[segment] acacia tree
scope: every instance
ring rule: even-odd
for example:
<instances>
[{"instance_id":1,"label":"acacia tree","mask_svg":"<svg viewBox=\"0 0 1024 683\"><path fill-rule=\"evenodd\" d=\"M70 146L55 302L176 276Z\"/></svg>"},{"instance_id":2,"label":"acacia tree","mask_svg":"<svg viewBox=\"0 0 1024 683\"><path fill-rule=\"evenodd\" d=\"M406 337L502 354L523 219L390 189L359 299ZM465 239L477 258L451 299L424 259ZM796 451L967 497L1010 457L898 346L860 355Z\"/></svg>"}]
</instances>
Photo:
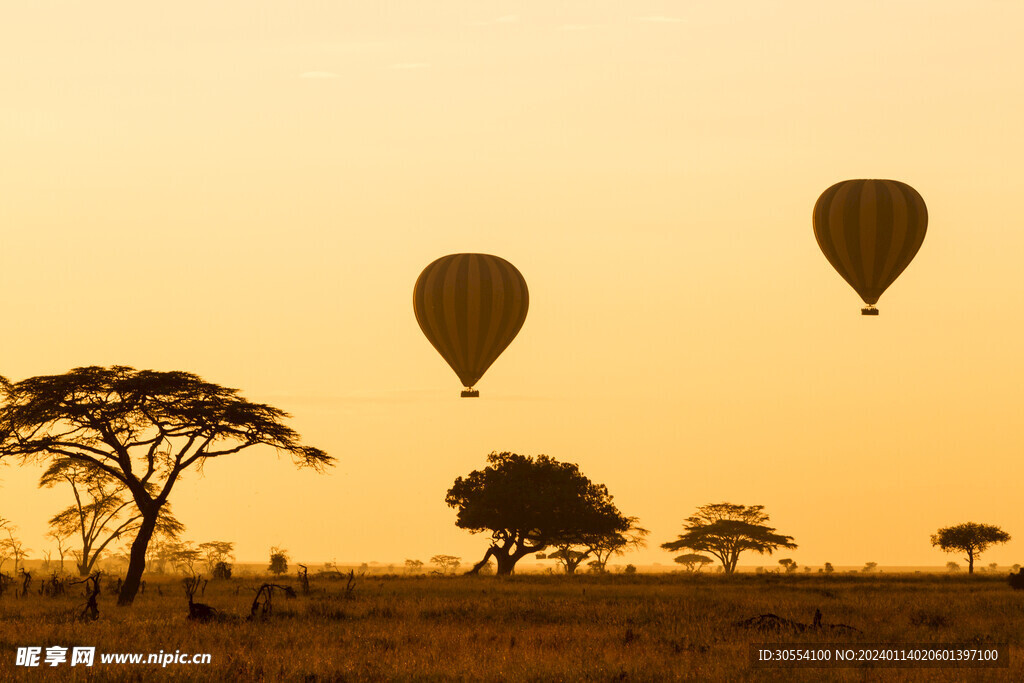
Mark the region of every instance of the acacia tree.
<instances>
[{"instance_id":1,"label":"acacia tree","mask_svg":"<svg viewBox=\"0 0 1024 683\"><path fill-rule=\"evenodd\" d=\"M750 551L770 554L778 548L796 549L793 537L777 534L774 528L767 526L768 516L761 505L747 506L728 503L702 505L693 516L687 518L683 533L674 541L661 544L662 549L673 551L684 549L709 553L719 559L726 574L734 573L741 552Z\"/></svg>"},{"instance_id":2,"label":"acacia tree","mask_svg":"<svg viewBox=\"0 0 1024 683\"><path fill-rule=\"evenodd\" d=\"M648 530L639 526L637 517L628 517L629 526L626 530L614 532L601 537L587 548L594 558L589 564L594 572L602 573L606 572L607 562L614 556L623 555L630 550L638 550L647 546L646 538L649 534Z\"/></svg>"},{"instance_id":3,"label":"acacia tree","mask_svg":"<svg viewBox=\"0 0 1024 683\"><path fill-rule=\"evenodd\" d=\"M435 555L430 559L430 563L438 567L437 573L444 575L450 573L454 575L461 564L461 558L456 556L446 555Z\"/></svg>"},{"instance_id":4,"label":"acacia tree","mask_svg":"<svg viewBox=\"0 0 1024 683\"><path fill-rule=\"evenodd\" d=\"M579 566L589 554L589 551L583 550L576 550L569 544L557 544L555 551L547 554L539 553L536 559L551 559L556 560L556 565L562 567L567 575L574 575Z\"/></svg>"},{"instance_id":5,"label":"acacia tree","mask_svg":"<svg viewBox=\"0 0 1024 683\"><path fill-rule=\"evenodd\" d=\"M456 525L474 533L491 532L491 543L484 557L469 573L477 573L493 557L497 562L497 575L510 575L520 558L553 545L589 545L612 533L627 531L631 522L619 512L605 486L592 483L573 463L562 463L545 455L533 457L506 452L488 455L488 466L457 479L447 494L446 503L458 511Z\"/></svg>"},{"instance_id":6,"label":"acacia tree","mask_svg":"<svg viewBox=\"0 0 1024 683\"><path fill-rule=\"evenodd\" d=\"M59 560L59 573L64 574L64 560L68 552L67 544L68 538L66 535L62 535L51 530L46 537L52 540L56 543Z\"/></svg>"},{"instance_id":7,"label":"acacia tree","mask_svg":"<svg viewBox=\"0 0 1024 683\"><path fill-rule=\"evenodd\" d=\"M171 554L170 561L175 570L188 577L196 577L195 564L202 559L202 554L192 541L180 541L174 544L174 548Z\"/></svg>"},{"instance_id":8,"label":"acacia tree","mask_svg":"<svg viewBox=\"0 0 1024 683\"><path fill-rule=\"evenodd\" d=\"M146 567L149 572L160 574L167 573L169 566L173 564L174 557L179 547L179 541L175 538L168 537L160 532L159 527L154 533L147 548L146 555Z\"/></svg>"},{"instance_id":9,"label":"acacia tree","mask_svg":"<svg viewBox=\"0 0 1024 683\"><path fill-rule=\"evenodd\" d=\"M0 517L0 570L6 560L13 557L14 561L14 566L13 573L17 573L19 563L29 550L25 548L21 540L13 534L17 527L10 523L10 521ZM0 581L4 581L1 576ZM2 592L2 587L0 587L0 592Z\"/></svg>"},{"instance_id":10,"label":"acacia tree","mask_svg":"<svg viewBox=\"0 0 1024 683\"><path fill-rule=\"evenodd\" d=\"M13 573L17 573L19 565L30 550L24 546L23 542L13 534L17 527L8 523L4 523L1 527L7 538L0 538L0 546L5 558L10 557L14 559L14 564ZM0 561L1 567L4 561Z\"/></svg>"},{"instance_id":11,"label":"acacia tree","mask_svg":"<svg viewBox=\"0 0 1024 683\"><path fill-rule=\"evenodd\" d=\"M81 549L72 551L80 577L90 575L95 563L110 543L120 538L131 536L139 529L142 519L131 498L126 498L127 488L90 463L81 463L69 458L56 458L40 478L39 486L50 488L65 482L71 487L75 502L50 519L51 537L58 538L77 536L81 543ZM157 522L157 531L174 539L184 528L172 515L169 502L164 505Z\"/></svg>"},{"instance_id":12,"label":"acacia tree","mask_svg":"<svg viewBox=\"0 0 1024 683\"><path fill-rule=\"evenodd\" d=\"M199 544L199 549L209 572L214 578L230 578L231 567L229 560L234 560L233 548L235 543L223 541L211 541Z\"/></svg>"},{"instance_id":13,"label":"acacia tree","mask_svg":"<svg viewBox=\"0 0 1024 683\"><path fill-rule=\"evenodd\" d=\"M578 567L589 557L595 558L588 563L593 573L605 573L608 562L612 556L625 554L629 549L639 549L646 546L646 537L650 531L639 526L637 517L628 517L629 528L624 531L617 530L595 538L584 546L573 546L569 544L558 544L556 552L547 554L546 559L555 559L568 575L574 575ZM537 559L545 559L544 555L539 554Z\"/></svg>"},{"instance_id":14,"label":"acacia tree","mask_svg":"<svg viewBox=\"0 0 1024 683\"><path fill-rule=\"evenodd\" d=\"M690 553L678 556L673 560L677 563L683 565L688 573L699 573L702 567L713 562L710 558L699 554Z\"/></svg>"},{"instance_id":15,"label":"acacia tree","mask_svg":"<svg viewBox=\"0 0 1024 683\"><path fill-rule=\"evenodd\" d=\"M937 546L947 553L956 552L965 552L970 575L974 573L974 562L990 545L1004 543L1010 541L1010 535L997 526L970 522L940 529L930 537L932 545Z\"/></svg>"},{"instance_id":16,"label":"acacia tree","mask_svg":"<svg viewBox=\"0 0 1024 683\"><path fill-rule=\"evenodd\" d=\"M117 602L122 605L133 603L145 568L146 550L176 481L190 468L201 468L206 461L261 444L289 453L297 465L320 469L333 461L323 450L301 445L298 434L281 422L288 415L275 407L246 401L237 390L212 384L189 372L139 371L126 366L94 367L77 368L62 375L40 376L16 382L0 381L0 458L15 457L23 463L42 463L61 457L96 467L128 489L142 518L132 546L129 566Z\"/></svg>"}]
</instances>

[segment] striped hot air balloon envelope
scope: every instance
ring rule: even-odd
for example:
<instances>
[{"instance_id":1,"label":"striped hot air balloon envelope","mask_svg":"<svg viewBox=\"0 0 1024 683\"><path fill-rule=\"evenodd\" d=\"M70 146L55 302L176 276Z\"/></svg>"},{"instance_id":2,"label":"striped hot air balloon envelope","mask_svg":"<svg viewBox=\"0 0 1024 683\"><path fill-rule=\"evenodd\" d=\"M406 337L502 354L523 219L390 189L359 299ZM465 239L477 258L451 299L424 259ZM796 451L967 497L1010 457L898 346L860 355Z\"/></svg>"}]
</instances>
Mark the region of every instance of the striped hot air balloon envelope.
<instances>
[{"instance_id":1,"label":"striped hot air balloon envelope","mask_svg":"<svg viewBox=\"0 0 1024 683\"><path fill-rule=\"evenodd\" d=\"M413 295L413 308L418 323L425 336L455 372L466 389L462 391L462 397L476 397L480 393L473 388L487 370L514 339L525 321L529 300L527 285L521 273L509 262L499 257L486 254L452 254L435 260L423 270L416 282Z\"/></svg>"},{"instance_id":2,"label":"striped hot air balloon envelope","mask_svg":"<svg viewBox=\"0 0 1024 683\"><path fill-rule=\"evenodd\" d=\"M842 181L828 188L817 200L813 213L813 229L819 246L827 259L835 269L854 289L868 306L861 311L866 315L878 315L874 305L882 294L908 266L922 245L928 222L927 208L921 195L907 184L895 180L859 179Z\"/></svg>"}]
</instances>

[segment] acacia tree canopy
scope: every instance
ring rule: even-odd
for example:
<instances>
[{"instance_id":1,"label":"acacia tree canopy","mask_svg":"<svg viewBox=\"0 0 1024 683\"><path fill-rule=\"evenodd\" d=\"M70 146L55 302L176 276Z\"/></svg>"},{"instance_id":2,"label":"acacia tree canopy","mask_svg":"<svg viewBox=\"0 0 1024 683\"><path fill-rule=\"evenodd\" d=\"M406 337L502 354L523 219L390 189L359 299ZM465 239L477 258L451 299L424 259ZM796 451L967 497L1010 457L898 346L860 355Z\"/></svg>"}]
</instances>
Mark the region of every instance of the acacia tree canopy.
<instances>
[{"instance_id":1,"label":"acacia tree canopy","mask_svg":"<svg viewBox=\"0 0 1024 683\"><path fill-rule=\"evenodd\" d=\"M138 370L125 366L97 367L80 367L61 375L39 376L16 382L0 380L0 458L13 457L29 463L41 463L59 457L94 466L127 488L143 518L132 546L129 567L119 597L119 604L131 604L137 592L145 565L145 552L159 516L176 482L188 468L200 467L209 459L235 453L260 443L290 454L296 465L320 469L331 464L333 459L320 449L301 445L298 434L282 422L289 415L272 406L246 401L236 390L210 383L191 373Z\"/></svg>"},{"instance_id":2,"label":"acacia tree canopy","mask_svg":"<svg viewBox=\"0 0 1024 683\"><path fill-rule=\"evenodd\" d=\"M931 538L932 545L940 547L944 552L965 552L969 567L969 573L973 574L975 561L990 545L1004 543L1010 541L1010 535L998 526L970 522L939 529Z\"/></svg>"},{"instance_id":3,"label":"acacia tree canopy","mask_svg":"<svg viewBox=\"0 0 1024 683\"><path fill-rule=\"evenodd\" d=\"M456 525L473 533L490 532L492 541L483 559L471 571L476 572L493 556L497 561L497 575L510 575L520 558L553 545L589 545L612 533L627 531L631 521L619 512L605 486L592 483L573 463L563 463L544 455L534 457L505 452L488 455L488 466L457 479L447 494L446 503L458 511Z\"/></svg>"},{"instance_id":4,"label":"acacia tree canopy","mask_svg":"<svg viewBox=\"0 0 1024 683\"><path fill-rule=\"evenodd\" d=\"M796 549L793 537L777 534L774 528L767 525L769 518L762 505L746 506L728 503L702 505L693 516L687 518L683 533L674 541L661 544L663 549L674 551L685 549L710 553L721 561L724 571L730 574L734 572L741 553L748 550L768 555L778 548Z\"/></svg>"}]
</instances>

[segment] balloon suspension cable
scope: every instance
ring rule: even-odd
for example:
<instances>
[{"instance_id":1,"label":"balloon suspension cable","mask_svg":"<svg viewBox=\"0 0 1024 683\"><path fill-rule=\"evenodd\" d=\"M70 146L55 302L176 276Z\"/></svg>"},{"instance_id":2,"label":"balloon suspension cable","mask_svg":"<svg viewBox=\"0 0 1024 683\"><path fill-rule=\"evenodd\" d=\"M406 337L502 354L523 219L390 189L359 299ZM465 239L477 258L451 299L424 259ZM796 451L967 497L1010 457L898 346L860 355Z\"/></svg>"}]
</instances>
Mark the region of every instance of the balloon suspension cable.
<instances>
[{"instance_id":1,"label":"balloon suspension cable","mask_svg":"<svg viewBox=\"0 0 1024 683\"><path fill-rule=\"evenodd\" d=\"M461 398L472 398L479 397L479 391L475 390L471 387L468 387L461 392Z\"/></svg>"},{"instance_id":2,"label":"balloon suspension cable","mask_svg":"<svg viewBox=\"0 0 1024 683\"><path fill-rule=\"evenodd\" d=\"M862 315L871 316L875 316L879 315L879 310L872 305L869 305L861 310Z\"/></svg>"}]
</instances>

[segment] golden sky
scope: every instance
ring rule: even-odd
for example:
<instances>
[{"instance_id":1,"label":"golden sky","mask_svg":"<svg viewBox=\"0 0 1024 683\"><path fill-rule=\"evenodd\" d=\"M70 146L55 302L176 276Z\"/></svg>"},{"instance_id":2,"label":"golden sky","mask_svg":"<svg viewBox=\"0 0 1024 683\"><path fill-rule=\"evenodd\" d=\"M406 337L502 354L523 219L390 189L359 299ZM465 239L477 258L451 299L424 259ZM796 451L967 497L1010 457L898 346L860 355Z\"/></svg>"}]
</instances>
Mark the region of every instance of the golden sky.
<instances>
[{"instance_id":1,"label":"golden sky","mask_svg":"<svg viewBox=\"0 0 1024 683\"><path fill-rule=\"evenodd\" d=\"M967 521L993 523L1024 539L1024 511L1020 506L1024 288L1020 275L1024 62L1019 43L1024 5L1008 1L905 0L891 3L741 2L196 2L13 3L0 26L0 299L3 309L0 373L14 380L90 364L190 371L291 412L296 430L340 461L328 476L298 470L266 450L224 458L179 484L171 500L190 540L235 540L239 559L262 560L270 545L284 545L295 559L393 562L445 553L478 560L487 542L458 529L443 497L455 478L481 466L492 449L548 454L607 484L621 510L651 529L652 548L628 561L672 563L672 554L657 549L701 503L765 504L778 531L795 536L799 564L939 565L951 559L928 544L937 527ZM479 384L480 400L459 400L459 381L421 334L410 306L413 283L428 262L452 252L492 252L515 264L530 285L530 313L520 334ZM811 210L820 192L841 179L896 178L918 189L930 209L929 233L915 261L879 301L880 317L863 318L860 299L827 263L811 234ZM37 470L0 469L0 514L14 521L38 557L47 518L69 501L67 492L36 491ZM1014 541L983 556L982 563L1021 561Z\"/></svg>"}]
</instances>

